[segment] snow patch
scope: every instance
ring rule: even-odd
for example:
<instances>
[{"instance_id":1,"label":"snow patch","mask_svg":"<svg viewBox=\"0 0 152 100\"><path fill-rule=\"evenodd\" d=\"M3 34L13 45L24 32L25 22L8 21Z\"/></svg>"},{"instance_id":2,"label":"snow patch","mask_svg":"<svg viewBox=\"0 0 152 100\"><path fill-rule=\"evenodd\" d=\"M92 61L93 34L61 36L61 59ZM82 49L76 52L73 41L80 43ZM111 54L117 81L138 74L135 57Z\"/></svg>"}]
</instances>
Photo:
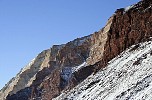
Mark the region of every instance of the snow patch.
<instances>
[{"instance_id":1,"label":"snow patch","mask_svg":"<svg viewBox=\"0 0 152 100\"><path fill-rule=\"evenodd\" d=\"M73 73L76 72L82 68L85 67L86 63L86 62L82 63L81 65L73 67L64 67L61 71L61 78L66 81L69 81Z\"/></svg>"},{"instance_id":2,"label":"snow patch","mask_svg":"<svg viewBox=\"0 0 152 100\"><path fill-rule=\"evenodd\" d=\"M125 8L124 9L124 13L128 11L132 8L134 7L134 5L130 5L132 6L129 6Z\"/></svg>"},{"instance_id":3,"label":"snow patch","mask_svg":"<svg viewBox=\"0 0 152 100\"><path fill-rule=\"evenodd\" d=\"M91 38L91 35L88 36L76 39L72 42L74 42L74 45L79 46L83 44L86 40Z\"/></svg>"},{"instance_id":4,"label":"snow patch","mask_svg":"<svg viewBox=\"0 0 152 100\"><path fill-rule=\"evenodd\" d=\"M23 68L19 74L20 74L31 68L31 65L33 65L35 61L35 57L30 63Z\"/></svg>"},{"instance_id":5,"label":"snow patch","mask_svg":"<svg viewBox=\"0 0 152 100\"><path fill-rule=\"evenodd\" d=\"M66 67L62 69L61 74L61 78L66 81L67 81L71 78L72 72L72 68L70 67Z\"/></svg>"},{"instance_id":6,"label":"snow patch","mask_svg":"<svg viewBox=\"0 0 152 100\"><path fill-rule=\"evenodd\" d=\"M86 66L86 62L85 62L80 65L72 68L72 73L76 72L82 68Z\"/></svg>"}]
</instances>

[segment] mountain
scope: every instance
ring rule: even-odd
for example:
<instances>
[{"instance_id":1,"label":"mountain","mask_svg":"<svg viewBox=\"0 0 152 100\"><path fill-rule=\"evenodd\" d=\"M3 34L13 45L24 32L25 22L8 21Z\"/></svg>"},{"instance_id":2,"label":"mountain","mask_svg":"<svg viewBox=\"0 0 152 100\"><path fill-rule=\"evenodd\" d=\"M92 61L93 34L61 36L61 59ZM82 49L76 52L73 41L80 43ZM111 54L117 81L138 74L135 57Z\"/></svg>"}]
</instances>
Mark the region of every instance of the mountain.
<instances>
[{"instance_id":1,"label":"mountain","mask_svg":"<svg viewBox=\"0 0 152 100\"><path fill-rule=\"evenodd\" d=\"M70 90L65 91L58 96L59 97L52 99L55 100L151 100L152 98L152 94L151 96L152 90L152 38L151 40L141 43L132 46L110 61L109 61L107 67L103 68L96 73L91 75L77 86Z\"/></svg>"},{"instance_id":2,"label":"mountain","mask_svg":"<svg viewBox=\"0 0 152 100\"><path fill-rule=\"evenodd\" d=\"M142 0L136 4L125 8L117 9L115 13L111 16L107 22L106 26L97 32L95 32L91 35L76 39L65 44L52 46L50 49L43 51L26 66L13 78L9 81L7 85L0 91L0 100L49 100L53 99L58 100L65 99L69 100L74 99L78 100L87 99L103 99L107 100L112 99L120 99L124 100L129 99L151 99L151 67L152 43L151 39L152 35L152 0Z\"/></svg>"}]
</instances>

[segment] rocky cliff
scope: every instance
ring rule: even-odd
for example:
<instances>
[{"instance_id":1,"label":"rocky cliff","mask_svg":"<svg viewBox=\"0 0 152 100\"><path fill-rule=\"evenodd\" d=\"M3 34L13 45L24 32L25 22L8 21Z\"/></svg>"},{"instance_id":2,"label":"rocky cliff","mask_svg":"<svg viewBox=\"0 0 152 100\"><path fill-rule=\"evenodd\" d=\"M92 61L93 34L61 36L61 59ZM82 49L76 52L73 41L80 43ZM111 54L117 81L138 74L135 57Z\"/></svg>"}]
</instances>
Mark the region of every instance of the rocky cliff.
<instances>
[{"instance_id":1,"label":"rocky cliff","mask_svg":"<svg viewBox=\"0 0 152 100\"><path fill-rule=\"evenodd\" d=\"M21 72L17 74L17 76L10 81L0 92L0 100L26 100L30 99L41 100L41 99L45 100L49 100L60 95L62 93L73 88L85 80L89 76L92 74L96 74L99 70L105 68L110 60L117 56L122 52L131 46L143 42L148 41L152 34L152 0L143 0L138 3L134 5L130 6L126 8L117 9L117 11L109 19L105 27L98 31L88 36L82 37L83 38L78 38L65 44L61 45L55 45L51 48L40 53L31 63L21 70Z\"/></svg>"}]
</instances>

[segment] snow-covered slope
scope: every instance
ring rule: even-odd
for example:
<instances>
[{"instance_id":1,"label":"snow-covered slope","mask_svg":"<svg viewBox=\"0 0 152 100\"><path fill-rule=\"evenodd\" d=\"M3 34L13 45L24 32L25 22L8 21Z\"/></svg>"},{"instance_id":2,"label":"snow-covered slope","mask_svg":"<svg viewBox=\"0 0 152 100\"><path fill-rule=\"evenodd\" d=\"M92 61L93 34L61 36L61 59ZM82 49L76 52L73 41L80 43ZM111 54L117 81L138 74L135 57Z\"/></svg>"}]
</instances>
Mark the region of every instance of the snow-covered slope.
<instances>
[{"instance_id":1,"label":"snow-covered slope","mask_svg":"<svg viewBox=\"0 0 152 100\"><path fill-rule=\"evenodd\" d=\"M146 42L139 44L131 46L129 49L123 52L108 63L108 66L101 70L95 74L90 75L89 77L77 86L70 91L66 91L56 98L53 99L56 100L146 100L152 100L152 50L152 41L148 41L150 42Z\"/></svg>"}]
</instances>

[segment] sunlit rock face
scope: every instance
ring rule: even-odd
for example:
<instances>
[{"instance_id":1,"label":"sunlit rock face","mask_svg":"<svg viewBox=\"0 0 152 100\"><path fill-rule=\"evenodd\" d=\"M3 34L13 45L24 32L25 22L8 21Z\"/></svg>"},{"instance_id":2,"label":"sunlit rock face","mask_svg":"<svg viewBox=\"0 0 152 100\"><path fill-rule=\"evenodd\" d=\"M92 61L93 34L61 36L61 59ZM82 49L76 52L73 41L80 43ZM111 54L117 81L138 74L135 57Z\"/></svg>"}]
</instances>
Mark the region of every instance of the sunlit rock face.
<instances>
[{"instance_id":1,"label":"sunlit rock face","mask_svg":"<svg viewBox=\"0 0 152 100\"><path fill-rule=\"evenodd\" d=\"M10 95L14 94L20 90L31 85L33 80L34 80L34 78L38 71L39 71L42 64L47 57L46 56L48 52L49 54L49 50L46 50L42 52L35 58L26 66L22 69L21 70L16 76L17 77L12 78L1 91L0 95L3 95L1 96L0 96L0 100L3 100L9 93Z\"/></svg>"},{"instance_id":2,"label":"sunlit rock face","mask_svg":"<svg viewBox=\"0 0 152 100\"><path fill-rule=\"evenodd\" d=\"M152 36L152 0L143 0L138 3L125 8L118 9L109 19L105 27L98 31L88 36L82 37L83 38L78 38L65 44L52 46L51 48L40 53L35 59L31 61L31 63L22 69L0 92L0 100L27 100L32 99L41 100L49 100L56 97L60 98L59 100L63 97L65 98L77 98L78 95L82 100L82 96L88 98L92 95L87 92L82 91L81 95L76 91L76 96L68 96L64 94L71 90L76 86L79 86L80 84L85 85L88 80L89 87L85 89L87 90L93 88L95 84L101 83L100 86L102 87L107 86L108 89L110 87L109 83L102 83L102 78L108 78L108 74L102 77L102 74L101 70L105 70L107 72L112 75L116 75L118 73L111 71L108 72L106 68L111 68L108 70L114 70L114 66L118 68L119 63L123 62L121 59L116 60L115 56L116 57L128 48L134 45L133 49L136 51L137 48L141 49L139 43L146 43L142 45L148 46L152 43L149 44L145 41L149 41ZM104 87L103 89L103 93L99 93L95 90L97 93L96 95L103 99L107 99L107 97L100 97L100 94L105 95L111 91L115 91L116 88L112 87L113 90L109 90L104 91ZM119 99L124 99L126 96L117 95L117 97L112 98ZM112 67L112 61L117 61L120 60L120 62L116 64ZM130 66L136 66L134 65L124 67L122 66L119 68L130 69ZM136 55L136 53L127 51L130 55ZM117 84L121 81L114 78ZM100 77L100 80L94 82L98 77ZM139 62L134 61L139 66L140 66ZM120 73L122 76L126 73ZM130 92L134 89L137 87L131 89ZM71 92L69 92L69 95L72 95ZM89 90L90 93L94 91ZM150 64L149 60L146 61ZM91 97L95 99L95 96ZM87 78L91 77L90 80ZM115 60L111 59L115 58ZM127 64L129 62L125 62ZM89 83L89 82L93 82L93 83Z\"/></svg>"},{"instance_id":3,"label":"sunlit rock face","mask_svg":"<svg viewBox=\"0 0 152 100\"><path fill-rule=\"evenodd\" d=\"M91 42L92 46L91 47L89 56L87 60L87 64L90 65L92 65L101 60L103 56L103 54L105 47L106 42L107 42L109 30L110 30L113 19L113 15L108 21L105 27L99 31L94 33L91 38Z\"/></svg>"}]
</instances>

